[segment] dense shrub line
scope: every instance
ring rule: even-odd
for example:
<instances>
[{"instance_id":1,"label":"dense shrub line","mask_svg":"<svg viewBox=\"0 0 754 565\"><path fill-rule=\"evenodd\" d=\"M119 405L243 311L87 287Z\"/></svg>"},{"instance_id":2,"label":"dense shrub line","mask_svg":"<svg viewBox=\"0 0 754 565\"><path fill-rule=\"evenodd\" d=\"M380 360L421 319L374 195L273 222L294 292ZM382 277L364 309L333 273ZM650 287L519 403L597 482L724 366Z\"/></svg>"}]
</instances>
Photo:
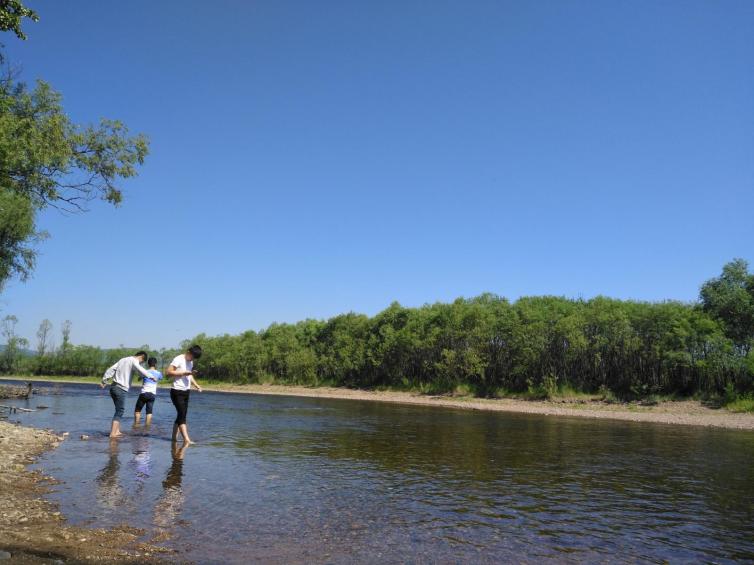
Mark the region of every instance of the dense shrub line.
<instances>
[{"instance_id":1,"label":"dense shrub line","mask_svg":"<svg viewBox=\"0 0 754 565\"><path fill-rule=\"evenodd\" d=\"M307 320L294 324L273 324L262 331L212 337L200 334L190 341L202 344L205 353L199 365L204 378L242 383L267 382L371 388L378 387L417 389L429 392L449 392L463 389L484 397L523 391L531 395L547 395L566 388L587 392L602 391L626 398L660 394L724 394L728 397L751 392L754 375L754 277L743 259L726 264L721 275L702 285L699 303L624 301L602 297L586 300L547 296L522 298L512 303L494 294L407 309L396 302L373 317L351 313L325 320ZM131 350L110 350L69 344L53 354L11 359L7 349L1 360L0 371L57 375L96 375ZM175 351L154 352L166 362Z\"/></svg>"},{"instance_id":2,"label":"dense shrub line","mask_svg":"<svg viewBox=\"0 0 754 565\"><path fill-rule=\"evenodd\" d=\"M752 356L743 354L725 334L721 325L697 307L677 302L652 303L615 300L601 297L590 300L572 300L555 297L523 298L513 303L491 294L475 298L408 309L395 303L372 318L357 314L340 315L326 321L308 320L293 324L275 324L263 331L213 337L201 335L193 339L203 345L202 373L214 379L241 382L275 382L308 385L328 384L351 387L393 387L445 392L463 387L485 397L507 391L552 391L563 386L590 392L605 388L623 397L652 394L714 392L733 386L742 391L750 386L753 371Z\"/></svg>"},{"instance_id":3,"label":"dense shrub line","mask_svg":"<svg viewBox=\"0 0 754 565\"><path fill-rule=\"evenodd\" d=\"M138 349L150 350L148 346L108 349L86 345L72 346L42 355L8 355L6 350L0 357L0 372L6 374L48 376L68 376L72 377L101 376L106 369L125 356L131 355ZM177 350L151 351L151 354L168 361L172 352L177 354Z\"/></svg>"}]
</instances>

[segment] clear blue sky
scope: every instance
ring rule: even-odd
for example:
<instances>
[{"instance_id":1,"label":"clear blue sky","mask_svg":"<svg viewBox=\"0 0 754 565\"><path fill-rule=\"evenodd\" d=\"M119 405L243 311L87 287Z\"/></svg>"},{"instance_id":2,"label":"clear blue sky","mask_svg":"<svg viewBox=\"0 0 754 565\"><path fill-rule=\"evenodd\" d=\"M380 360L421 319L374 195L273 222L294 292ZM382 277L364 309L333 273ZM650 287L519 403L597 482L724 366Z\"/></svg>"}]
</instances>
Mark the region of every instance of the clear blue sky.
<instances>
[{"instance_id":1,"label":"clear blue sky","mask_svg":"<svg viewBox=\"0 0 754 565\"><path fill-rule=\"evenodd\" d=\"M195 333L234 333L280 321L327 317L350 310L374 314L394 300L410 306L489 291L513 298L540 294L695 300L700 284L734 256L754 260L754 1L446 1L442 2L131 1L127 2L28 0L43 20L26 26L30 38L25 44L5 35L6 49L29 81L42 76L64 94L66 111L79 122L115 117L151 137L151 154L138 179L126 183L126 201L118 210L97 203L88 215L71 217L45 212L40 223L51 232L32 282L11 284L1 298L3 312L19 315L21 332L31 339L41 319L72 320L74 343L172 346Z\"/></svg>"}]
</instances>

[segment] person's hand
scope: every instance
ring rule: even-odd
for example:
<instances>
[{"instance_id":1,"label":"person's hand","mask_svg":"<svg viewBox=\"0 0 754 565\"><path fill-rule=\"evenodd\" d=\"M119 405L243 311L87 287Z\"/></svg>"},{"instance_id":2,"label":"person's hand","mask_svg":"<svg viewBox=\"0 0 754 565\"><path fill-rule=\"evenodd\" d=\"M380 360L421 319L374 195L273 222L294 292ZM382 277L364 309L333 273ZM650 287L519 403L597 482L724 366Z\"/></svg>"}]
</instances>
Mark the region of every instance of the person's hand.
<instances>
[{"instance_id":1,"label":"person's hand","mask_svg":"<svg viewBox=\"0 0 754 565\"><path fill-rule=\"evenodd\" d=\"M183 376L189 376L193 374L193 372L191 371L184 371L183 374Z\"/></svg>"},{"instance_id":2,"label":"person's hand","mask_svg":"<svg viewBox=\"0 0 754 565\"><path fill-rule=\"evenodd\" d=\"M104 389L106 385L104 384L106 383L100 383L101 390L102 389Z\"/></svg>"},{"instance_id":3,"label":"person's hand","mask_svg":"<svg viewBox=\"0 0 754 565\"><path fill-rule=\"evenodd\" d=\"M196 388L198 392L202 392L202 387L198 385L197 386Z\"/></svg>"}]
</instances>

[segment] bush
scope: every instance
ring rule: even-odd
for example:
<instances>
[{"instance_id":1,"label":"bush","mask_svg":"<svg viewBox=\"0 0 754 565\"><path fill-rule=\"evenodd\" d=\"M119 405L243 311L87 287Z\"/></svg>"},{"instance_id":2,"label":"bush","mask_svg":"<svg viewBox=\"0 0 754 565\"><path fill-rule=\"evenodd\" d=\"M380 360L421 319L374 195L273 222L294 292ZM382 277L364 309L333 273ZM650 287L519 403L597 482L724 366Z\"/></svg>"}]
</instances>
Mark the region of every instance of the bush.
<instances>
[{"instance_id":1,"label":"bush","mask_svg":"<svg viewBox=\"0 0 754 565\"><path fill-rule=\"evenodd\" d=\"M754 396L750 395L742 396L725 404L727 409L733 412L754 412Z\"/></svg>"}]
</instances>

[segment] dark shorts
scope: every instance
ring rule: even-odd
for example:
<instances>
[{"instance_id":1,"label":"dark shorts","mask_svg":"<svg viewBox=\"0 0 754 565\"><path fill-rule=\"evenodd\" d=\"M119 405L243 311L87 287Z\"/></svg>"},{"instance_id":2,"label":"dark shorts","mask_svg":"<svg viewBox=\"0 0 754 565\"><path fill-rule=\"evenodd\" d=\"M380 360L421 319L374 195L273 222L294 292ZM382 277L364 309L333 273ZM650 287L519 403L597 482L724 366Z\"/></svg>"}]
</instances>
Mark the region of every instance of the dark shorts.
<instances>
[{"instance_id":1,"label":"dark shorts","mask_svg":"<svg viewBox=\"0 0 754 565\"><path fill-rule=\"evenodd\" d=\"M153 412L153 407L155 399L156 398L154 393L146 393L142 392L139 396L137 400L135 408L135 412L141 412L142 408L146 405L146 414L150 416Z\"/></svg>"},{"instance_id":2,"label":"dark shorts","mask_svg":"<svg viewBox=\"0 0 754 565\"><path fill-rule=\"evenodd\" d=\"M171 400L176 409L177 414L175 422L176 425L181 425L186 424L186 419L189 401L190 391L182 391L171 388L170 393Z\"/></svg>"},{"instance_id":3,"label":"dark shorts","mask_svg":"<svg viewBox=\"0 0 754 565\"><path fill-rule=\"evenodd\" d=\"M112 384L110 388L110 395L114 403L115 407L115 412L113 417L113 421L120 421L123 415L125 407L127 392L115 384Z\"/></svg>"}]
</instances>

